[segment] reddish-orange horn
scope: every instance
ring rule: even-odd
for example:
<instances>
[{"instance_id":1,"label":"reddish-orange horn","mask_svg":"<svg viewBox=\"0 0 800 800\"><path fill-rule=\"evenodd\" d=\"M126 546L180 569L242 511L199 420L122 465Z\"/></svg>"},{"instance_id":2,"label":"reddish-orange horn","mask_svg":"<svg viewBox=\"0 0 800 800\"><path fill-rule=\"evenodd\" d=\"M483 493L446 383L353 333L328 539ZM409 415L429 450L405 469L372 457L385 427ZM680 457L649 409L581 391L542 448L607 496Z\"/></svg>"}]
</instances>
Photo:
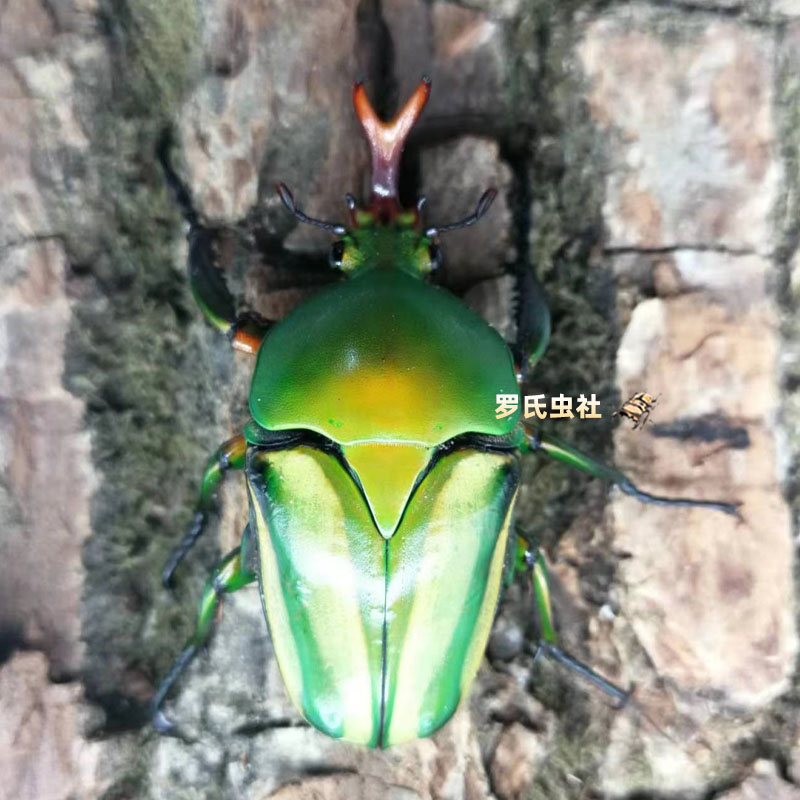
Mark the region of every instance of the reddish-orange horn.
<instances>
[{"instance_id":1,"label":"reddish-orange horn","mask_svg":"<svg viewBox=\"0 0 800 800\"><path fill-rule=\"evenodd\" d=\"M396 199L398 194L398 174L400 158L409 132L425 106L431 89L431 80L424 77L401 111L391 121L383 122L378 118L367 97L362 83L356 83L353 92L353 98L355 109L369 143L372 157L372 191L375 198Z\"/></svg>"}]
</instances>

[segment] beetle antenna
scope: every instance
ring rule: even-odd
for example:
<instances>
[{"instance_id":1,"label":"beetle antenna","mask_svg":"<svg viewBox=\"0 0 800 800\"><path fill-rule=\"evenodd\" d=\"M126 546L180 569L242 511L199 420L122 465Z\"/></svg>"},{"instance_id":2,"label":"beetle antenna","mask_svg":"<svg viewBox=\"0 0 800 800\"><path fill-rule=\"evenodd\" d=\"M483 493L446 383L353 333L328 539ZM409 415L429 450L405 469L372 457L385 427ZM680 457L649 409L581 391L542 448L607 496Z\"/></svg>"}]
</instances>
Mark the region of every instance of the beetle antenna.
<instances>
[{"instance_id":1,"label":"beetle antenna","mask_svg":"<svg viewBox=\"0 0 800 800\"><path fill-rule=\"evenodd\" d=\"M279 195L283 203L292 215L301 222L322 228L340 236L346 234L346 228L340 224L332 223L307 216L295 203L293 195L287 186L280 181L276 186Z\"/></svg>"},{"instance_id":2,"label":"beetle antenna","mask_svg":"<svg viewBox=\"0 0 800 800\"><path fill-rule=\"evenodd\" d=\"M497 195L497 190L492 187L483 193L478 202L475 212L459 221L442 226L436 226L428 228L425 233L430 238L434 237L441 233L468 227L475 224L488 211Z\"/></svg>"}]
</instances>

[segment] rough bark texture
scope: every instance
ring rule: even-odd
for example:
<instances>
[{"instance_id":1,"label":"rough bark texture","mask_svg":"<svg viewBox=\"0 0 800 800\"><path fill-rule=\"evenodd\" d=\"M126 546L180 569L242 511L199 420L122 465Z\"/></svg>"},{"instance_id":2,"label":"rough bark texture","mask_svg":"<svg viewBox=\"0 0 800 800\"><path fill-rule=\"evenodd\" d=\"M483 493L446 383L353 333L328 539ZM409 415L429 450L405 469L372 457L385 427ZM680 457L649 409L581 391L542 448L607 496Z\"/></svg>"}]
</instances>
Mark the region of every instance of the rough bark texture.
<instances>
[{"instance_id":1,"label":"rough bark texture","mask_svg":"<svg viewBox=\"0 0 800 800\"><path fill-rule=\"evenodd\" d=\"M0 798L11 800L233 799L657 798L800 799L795 544L800 514L800 9L797 0L600 3L546 0L298 0L11 0L0 7L0 723ZM380 111L389 114L424 72L433 77L434 94L407 150L402 189L407 198L427 194L431 221L447 222L467 212L488 183L500 187L497 205L479 227L449 236L444 245L447 282L503 331L511 318L504 264L533 269L547 288L554 319L553 343L529 390L599 395L603 420L552 423L552 430L622 467L652 492L743 500L741 521L710 512L644 507L559 466L528 465L519 503L519 523L543 540L555 576L554 601L564 646L620 684L637 684L636 702L621 710L551 663L534 662L523 643L534 634L530 595L515 585L506 595L477 685L452 722L434 738L381 753L328 740L305 725L285 696L255 589L231 597L211 648L191 667L169 707L197 740L159 739L147 725L147 703L193 625L196 601L212 562L235 544L247 511L240 479L224 491L221 515L178 573L173 595L161 589L158 575L168 553L186 529L205 456L245 420L249 358L233 354L202 320L186 286L184 230L153 153L162 131L173 128L178 163L205 218L216 226L232 285L247 304L270 316L281 315L326 282L326 235L294 225L272 193L275 180L287 180L308 212L340 219L344 192L363 189L367 156L348 97L353 77L363 74ZM642 390L661 395L650 425L639 432L613 422L609 412L627 395Z\"/></svg>"}]
</instances>

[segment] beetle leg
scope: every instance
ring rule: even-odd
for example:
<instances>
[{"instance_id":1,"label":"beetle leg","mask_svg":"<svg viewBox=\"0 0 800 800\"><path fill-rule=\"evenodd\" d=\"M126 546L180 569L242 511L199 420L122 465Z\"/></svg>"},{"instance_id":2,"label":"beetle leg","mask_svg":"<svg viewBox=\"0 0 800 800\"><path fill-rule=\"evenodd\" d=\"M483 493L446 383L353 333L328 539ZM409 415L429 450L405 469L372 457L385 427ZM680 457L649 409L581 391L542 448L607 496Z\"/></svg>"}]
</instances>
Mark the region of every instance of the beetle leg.
<instances>
[{"instance_id":1,"label":"beetle leg","mask_svg":"<svg viewBox=\"0 0 800 800\"><path fill-rule=\"evenodd\" d=\"M174 723L166 717L161 708L167 695L174 684L192 661L201 647L207 642L213 629L213 624L224 594L234 592L255 580L256 574L248 558L249 526L243 534L241 546L233 550L218 563L206 584L200 603L195 631L174 663L159 687L152 702L152 717L153 725L159 733L167 735L180 735Z\"/></svg>"},{"instance_id":2,"label":"beetle leg","mask_svg":"<svg viewBox=\"0 0 800 800\"><path fill-rule=\"evenodd\" d=\"M239 435L226 441L212 454L207 463L203 474L200 494L191 528L171 554L162 572L162 584L168 588L171 584L173 574L178 565L194 545L203 531L213 504L215 494L227 471L231 469L242 470L245 464L246 442L244 436Z\"/></svg>"},{"instance_id":3,"label":"beetle leg","mask_svg":"<svg viewBox=\"0 0 800 800\"><path fill-rule=\"evenodd\" d=\"M509 344L517 367L518 379L523 382L546 349L550 338L551 323L550 314L543 290L529 268L518 268L514 271L515 279L515 312L516 334L515 341Z\"/></svg>"},{"instance_id":4,"label":"beetle leg","mask_svg":"<svg viewBox=\"0 0 800 800\"><path fill-rule=\"evenodd\" d=\"M219 264L217 249L219 232L202 224L200 217L193 205L189 189L177 174L170 161L171 133L167 128L159 141L158 156L165 174L165 178L189 227L188 238L189 245L188 268L189 282L194 299L207 320L216 328L226 334L234 348L254 355L272 323L253 313L237 314L234 299L228 288Z\"/></svg>"},{"instance_id":5,"label":"beetle leg","mask_svg":"<svg viewBox=\"0 0 800 800\"><path fill-rule=\"evenodd\" d=\"M617 700L617 708L623 708L628 702L633 690L624 690L604 678L589 666L567 654L557 646L543 640L539 645L539 651L575 672L604 692Z\"/></svg>"},{"instance_id":6,"label":"beetle leg","mask_svg":"<svg viewBox=\"0 0 800 800\"><path fill-rule=\"evenodd\" d=\"M738 516L740 503L730 503L719 501L660 496L651 494L638 489L624 473L585 454L558 438L535 429L527 429L525 452L539 452L599 478L610 482L619 487L621 491L645 503L687 507L703 507Z\"/></svg>"},{"instance_id":7,"label":"beetle leg","mask_svg":"<svg viewBox=\"0 0 800 800\"><path fill-rule=\"evenodd\" d=\"M597 687L618 701L618 707L625 705L631 693L622 689L601 676L590 667L566 653L558 646L553 621L547 569L543 556L540 551L534 549L524 536L518 532L517 537L517 552L516 569L527 573L530 578L535 597L540 637L536 654L536 658L543 654L572 670Z\"/></svg>"}]
</instances>

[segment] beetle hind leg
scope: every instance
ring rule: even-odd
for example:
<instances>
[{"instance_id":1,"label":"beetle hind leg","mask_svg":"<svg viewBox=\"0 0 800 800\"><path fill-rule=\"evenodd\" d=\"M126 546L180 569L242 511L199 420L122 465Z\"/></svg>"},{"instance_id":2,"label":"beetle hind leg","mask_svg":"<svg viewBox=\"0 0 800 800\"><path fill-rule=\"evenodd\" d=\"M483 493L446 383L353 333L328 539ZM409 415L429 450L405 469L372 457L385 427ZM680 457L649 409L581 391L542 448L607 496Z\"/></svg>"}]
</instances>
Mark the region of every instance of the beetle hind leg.
<instances>
[{"instance_id":1,"label":"beetle hind leg","mask_svg":"<svg viewBox=\"0 0 800 800\"><path fill-rule=\"evenodd\" d=\"M152 702L152 722L157 731L162 734L182 737L181 733L174 723L163 713L162 706L168 694L177 680L193 660L199 650L210 638L217 612L222 603L223 595L234 592L254 581L256 576L255 571L249 562L250 548L249 527L246 527L242 539L242 544L223 558L214 569L204 589L199 606L195 632L186 643L182 652L175 661L156 692Z\"/></svg>"},{"instance_id":2,"label":"beetle hind leg","mask_svg":"<svg viewBox=\"0 0 800 800\"><path fill-rule=\"evenodd\" d=\"M553 620L547 569L544 559L540 551L532 546L525 536L517 532L517 548L516 571L525 573L529 576L534 593L540 636L535 658L545 655L576 673L616 700L618 707L625 706L632 692L622 689L606 679L590 667L566 653L558 645Z\"/></svg>"}]
</instances>

